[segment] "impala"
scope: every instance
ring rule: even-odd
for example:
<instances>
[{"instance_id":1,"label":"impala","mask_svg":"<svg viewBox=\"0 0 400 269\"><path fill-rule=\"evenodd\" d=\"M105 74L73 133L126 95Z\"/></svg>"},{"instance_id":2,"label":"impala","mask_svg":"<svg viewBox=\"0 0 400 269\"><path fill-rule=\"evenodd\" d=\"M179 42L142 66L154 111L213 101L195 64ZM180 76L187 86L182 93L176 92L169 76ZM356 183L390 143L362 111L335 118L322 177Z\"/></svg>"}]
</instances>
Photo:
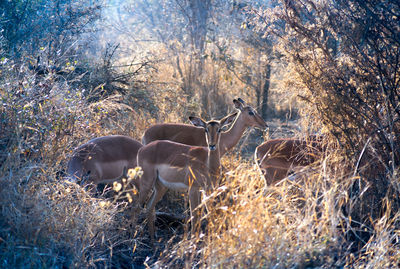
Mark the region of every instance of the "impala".
<instances>
[{"instance_id":1,"label":"impala","mask_svg":"<svg viewBox=\"0 0 400 269\"><path fill-rule=\"evenodd\" d=\"M188 145L199 146L207 146L207 144L203 129L192 125L184 124L165 123L163 124L157 124L152 126L146 130L142 138L143 146L155 140L168 140ZM233 100L235 107L238 111L232 114L237 116L232 125L226 132L222 132L221 135L219 147L221 156L234 147L239 141L245 130L249 127L257 127L263 130L267 128L267 124L259 114L252 107L247 105L241 98Z\"/></svg>"},{"instance_id":2,"label":"impala","mask_svg":"<svg viewBox=\"0 0 400 269\"><path fill-rule=\"evenodd\" d=\"M163 196L168 189L181 190L188 191L190 208L192 234L198 226L199 213L196 209L199 205L201 201L200 189L211 190L217 183L220 171L220 145L221 129L224 125L228 124L235 115L230 115L218 121L214 120L206 122L197 117L190 117L190 121L196 126L201 127L203 135L207 143L207 147L196 146L192 146L166 140L158 140L144 146L139 150L137 160L138 164L143 170L143 176L135 183L139 191L139 202L142 206L153 188L154 191L147 205L147 217L150 236L153 243L154 239L154 210L157 203Z\"/></svg>"},{"instance_id":3,"label":"impala","mask_svg":"<svg viewBox=\"0 0 400 269\"><path fill-rule=\"evenodd\" d=\"M316 161L316 157L323 151L321 137L310 136L306 139L284 138L269 140L258 146L255 151L255 161L264 176L267 185L274 184L283 179L295 168L309 165Z\"/></svg>"},{"instance_id":4,"label":"impala","mask_svg":"<svg viewBox=\"0 0 400 269\"><path fill-rule=\"evenodd\" d=\"M136 158L138 150L143 146L141 143L127 136L114 135L112 136L106 136L93 139L77 148L74 152L72 157L68 163L67 173L69 178L76 182L85 183L87 182L95 184L112 182L120 179L126 175L127 170L136 167Z\"/></svg>"}]
</instances>

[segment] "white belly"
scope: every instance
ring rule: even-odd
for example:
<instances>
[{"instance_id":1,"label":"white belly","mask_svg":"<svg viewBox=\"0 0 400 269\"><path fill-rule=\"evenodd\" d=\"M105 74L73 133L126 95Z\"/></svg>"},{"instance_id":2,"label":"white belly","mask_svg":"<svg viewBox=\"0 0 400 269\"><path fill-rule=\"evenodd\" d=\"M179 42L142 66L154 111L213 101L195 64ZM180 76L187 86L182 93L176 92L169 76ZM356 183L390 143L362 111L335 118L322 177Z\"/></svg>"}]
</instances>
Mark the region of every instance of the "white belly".
<instances>
[{"instance_id":1,"label":"white belly","mask_svg":"<svg viewBox=\"0 0 400 269\"><path fill-rule=\"evenodd\" d=\"M159 165L157 168L159 181L168 189L179 190L184 191L182 190L187 190L189 186L185 183L187 182L186 178L188 174L188 169L184 168L179 168L173 167L166 165Z\"/></svg>"}]
</instances>

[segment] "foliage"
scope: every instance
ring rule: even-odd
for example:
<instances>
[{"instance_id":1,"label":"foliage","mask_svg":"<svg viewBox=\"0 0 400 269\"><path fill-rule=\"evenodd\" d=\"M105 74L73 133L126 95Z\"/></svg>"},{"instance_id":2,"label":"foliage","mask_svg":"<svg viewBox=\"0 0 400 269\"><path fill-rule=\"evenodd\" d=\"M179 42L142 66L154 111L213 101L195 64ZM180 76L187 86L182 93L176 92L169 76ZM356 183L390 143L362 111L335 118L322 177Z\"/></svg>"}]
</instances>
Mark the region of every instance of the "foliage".
<instances>
[{"instance_id":1,"label":"foliage","mask_svg":"<svg viewBox=\"0 0 400 269\"><path fill-rule=\"evenodd\" d=\"M399 31L398 18L392 14L399 13L400 7L396 1L389 1L385 3L378 3L366 1L332 1L331 5L320 3L308 2L305 9L298 3L288 1L284 7L286 12L282 14L282 18L292 31L285 44L288 53L296 65L299 75L310 94L304 97L314 104L326 125L330 128L330 132L337 137L351 154L358 155L364 146L367 138L371 137L374 146L381 156L385 166L390 169L389 160L396 167L399 163L398 148L400 143L393 135L399 128L397 121L400 115L398 106L400 94L397 79L400 41L394 33ZM360 137L364 142L359 141Z\"/></svg>"},{"instance_id":2,"label":"foliage","mask_svg":"<svg viewBox=\"0 0 400 269\"><path fill-rule=\"evenodd\" d=\"M114 24L122 36L127 36L121 42L129 41L125 46L131 48L132 54L139 55L138 50L159 60L159 64L155 65L157 78L160 83L167 83L187 99L189 103L195 102L199 103L203 117L220 117L225 114L227 106L235 96L244 96L248 102L261 107L266 111L266 101L271 108L267 115L273 115L273 111L276 106L274 102L280 99L262 100L263 91L267 92L269 79L268 64L271 60L268 54L270 50L270 44L257 33L241 27L245 22L247 15L242 5L236 6L229 2L223 1L182 1L169 0L161 1L157 4L147 0L142 1L133 1L126 5L126 11L121 7L111 16L119 18ZM199 13L204 13L206 18L198 18ZM204 28L204 23L207 28L195 32L195 29ZM204 2L204 7L198 4Z\"/></svg>"},{"instance_id":3,"label":"foliage","mask_svg":"<svg viewBox=\"0 0 400 269\"><path fill-rule=\"evenodd\" d=\"M0 181L3 187L0 193L0 231L1 267L80 267L113 266L120 267L124 260L120 255L131 256L139 235L128 240L131 230L128 225L136 226L131 220L126 219L122 213L128 210L126 201L112 200L108 201L105 195L100 198L93 198L91 193L80 186L64 182L63 171L74 147L94 137L112 134L125 134L137 137L142 133L141 122L146 120L143 115L124 104L121 96L112 96L101 101L89 103L80 89L72 88L68 82L56 79L56 75L51 73L43 77L32 71L25 65L19 66L17 73L9 61L1 67L3 76L0 86L1 107L0 166Z\"/></svg>"},{"instance_id":4,"label":"foliage","mask_svg":"<svg viewBox=\"0 0 400 269\"><path fill-rule=\"evenodd\" d=\"M7 0L0 3L0 13L2 17L0 24L1 33L4 38L4 47L10 56L20 56L26 54L34 55L44 50L46 55L51 60L60 60L64 61L66 56L73 54L76 48L77 37L89 30L88 26L92 25L100 17L101 1L72 1L66 0L54 1L38 0L40 1L20 0Z\"/></svg>"},{"instance_id":5,"label":"foliage","mask_svg":"<svg viewBox=\"0 0 400 269\"><path fill-rule=\"evenodd\" d=\"M399 62L400 56L398 33L400 29L397 15L400 9L398 1L377 2L373 1L333 1L285 1L264 12L259 12L259 29L263 29L266 35L274 36L280 43L279 49L285 54L295 75L290 78L292 85L297 85L299 97L307 104L302 111L307 116L314 119L333 137L339 142L340 147L351 162L347 168L355 176L359 177L349 191L357 200L347 205L344 214L350 216L357 222L348 224L357 232L350 232L352 240L366 242L373 233L361 231L372 229L373 220L380 217L387 198L394 213L400 206L397 172L400 159L399 140L395 134L399 132L399 105L400 89L398 83Z\"/></svg>"},{"instance_id":6,"label":"foliage","mask_svg":"<svg viewBox=\"0 0 400 269\"><path fill-rule=\"evenodd\" d=\"M326 1L206 1L207 7L198 7L199 1L164 0L160 1L109 1L117 7L115 13L104 9L100 1L18 1L1 1L0 8L0 182L0 267L161 267L226 267L230 268L349 267L399 267L399 137L400 102L399 79L399 1L330 0ZM172 214L158 214L156 249L150 247L146 224L142 222L144 212L132 211L136 197L126 188L118 183L94 193L84 187L63 180L63 171L74 148L92 138L112 134L128 135L138 140L149 125L156 122L185 122L189 114L202 114L208 117L221 117L230 111L232 96L243 96L249 103L262 102L261 91L267 82L271 83L270 116L281 106L274 100L298 98L295 109L302 115L301 128L289 132L300 137L316 132L324 133L322 158L276 185L267 187L251 159L239 149L223 158L224 178L215 191L203 199L203 224L201 234L191 235L187 224L182 225L187 201L181 194L169 192L158 209ZM106 25L97 23L102 13L113 18L115 28L92 35ZM285 136L280 130L290 125L271 122L271 136ZM251 151L250 142L246 136L244 145Z\"/></svg>"}]
</instances>

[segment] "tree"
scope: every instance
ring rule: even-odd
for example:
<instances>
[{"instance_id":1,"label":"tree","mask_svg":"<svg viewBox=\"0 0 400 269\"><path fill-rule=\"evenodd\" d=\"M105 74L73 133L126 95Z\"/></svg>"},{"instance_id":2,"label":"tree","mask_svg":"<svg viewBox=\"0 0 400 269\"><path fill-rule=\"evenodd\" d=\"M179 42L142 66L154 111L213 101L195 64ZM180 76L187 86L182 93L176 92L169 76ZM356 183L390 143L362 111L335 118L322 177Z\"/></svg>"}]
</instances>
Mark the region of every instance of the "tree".
<instances>
[{"instance_id":1,"label":"tree","mask_svg":"<svg viewBox=\"0 0 400 269\"><path fill-rule=\"evenodd\" d=\"M400 1L338 0L320 1L306 0L285 0L260 16L263 25L270 25L265 31L279 37L281 50L286 56L297 75L294 79L305 89L299 95L307 104L308 115L317 115L331 135L336 138L347 158L353 162L352 168L360 178L349 189L351 200L346 206L345 213L357 220L349 225L366 225L372 227L371 222L380 216L385 209L389 212L396 212L400 206L397 170L400 164L400 139L397 135L400 131L400 76L400 24L399 19ZM364 231L359 229L358 239Z\"/></svg>"},{"instance_id":2,"label":"tree","mask_svg":"<svg viewBox=\"0 0 400 269\"><path fill-rule=\"evenodd\" d=\"M181 90L189 102L194 101L200 101L203 107L202 111L210 111L208 102L209 92L209 88L205 81L205 72L204 67L207 57L207 40L210 16L213 6L212 1L190 0L167 0L154 2L149 0L142 0L140 1L132 1L127 7L128 13L120 12L120 16L124 18L119 20L121 22L118 26L121 31L127 33L131 39L145 50L150 51L156 58L160 59L160 63L164 62L173 67L173 75L170 81L171 84L175 83L180 85Z\"/></svg>"},{"instance_id":3,"label":"tree","mask_svg":"<svg viewBox=\"0 0 400 269\"><path fill-rule=\"evenodd\" d=\"M96 0L89 3L83 0L78 1L62 0L53 1L43 0L39 1L21 0L8 0L0 2L0 12L2 19L0 23L1 34L4 39L4 48L10 56L14 55L18 57L24 54L34 55L41 54L53 60L63 58L67 53L74 54L73 49L77 49L75 44L79 36L91 30L89 27L100 17L100 12L101 8L100 1Z\"/></svg>"},{"instance_id":4,"label":"tree","mask_svg":"<svg viewBox=\"0 0 400 269\"><path fill-rule=\"evenodd\" d=\"M260 28L258 22L259 18L257 10L268 7L268 3L255 3L248 1L234 1L232 5L230 15L226 20L234 21L237 32L230 30L229 35L225 36L226 40L233 39L230 44L241 47L246 52L239 56L227 55L223 55L228 69L232 71L236 77L248 87L253 90L256 97L258 107L261 111L261 115L265 119L269 117L268 104L269 99L271 74L273 62L278 58L273 49L274 41L271 37L265 35L264 28ZM224 52L228 50L224 49L219 51Z\"/></svg>"}]
</instances>

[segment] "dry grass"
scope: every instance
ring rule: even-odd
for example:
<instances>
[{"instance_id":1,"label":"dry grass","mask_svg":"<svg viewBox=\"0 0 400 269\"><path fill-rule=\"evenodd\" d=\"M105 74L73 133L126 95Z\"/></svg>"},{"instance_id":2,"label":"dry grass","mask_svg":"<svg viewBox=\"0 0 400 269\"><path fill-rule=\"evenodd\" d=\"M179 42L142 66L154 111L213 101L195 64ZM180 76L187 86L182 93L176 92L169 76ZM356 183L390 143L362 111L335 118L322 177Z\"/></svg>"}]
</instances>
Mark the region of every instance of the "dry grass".
<instances>
[{"instance_id":1,"label":"dry grass","mask_svg":"<svg viewBox=\"0 0 400 269\"><path fill-rule=\"evenodd\" d=\"M47 168L28 165L19 169L18 174L10 175L1 179L2 188L0 195L2 220L1 227L2 238L1 253L2 266L21 267L50 267L62 265L69 267L91 266L111 263L111 258L108 254L110 241L104 239L119 234L114 230L120 225L116 225L117 215L123 207L117 204L104 204L101 199L93 198L83 189L79 186L59 181L51 176L51 169Z\"/></svg>"},{"instance_id":2,"label":"dry grass","mask_svg":"<svg viewBox=\"0 0 400 269\"><path fill-rule=\"evenodd\" d=\"M55 84L46 100L27 89L25 99L13 94L15 89L5 87L1 92L3 100L1 119L2 128L1 145L0 208L0 268L32 267L48 268L57 267L89 268L94 267L142 267L148 266L174 268L211 267L234 268L240 267L289 268L319 267L323 268L342 267L370 268L399 266L399 214L391 204L394 199L388 194L382 204L371 205L371 188L360 176L353 176L352 163L332 144L319 162L298 172L294 180L286 180L275 186L265 188L264 182L252 160L246 160L242 153L224 156L225 177L215 192L204 196L202 234L190 235L188 226L160 218L156 224L158 240L155 251L151 249L144 216L133 211L125 190L116 194L110 191L94 194L82 187L64 182L60 172L64 167L74 147L94 137L112 134L126 134L138 139L149 124L165 120L178 121L184 113L184 101L178 99L174 111L172 102L159 105L159 118L155 118L134 107L122 104L122 96L112 96L102 101L88 105L72 92L65 94ZM159 204L158 211L187 215L187 200L182 194L169 192ZM398 188L399 177L395 172L391 179L391 187ZM356 192L352 191L356 182L360 187ZM354 220L355 215L363 217Z\"/></svg>"},{"instance_id":3,"label":"dry grass","mask_svg":"<svg viewBox=\"0 0 400 269\"><path fill-rule=\"evenodd\" d=\"M137 136L151 119L147 118L139 119L140 115L110 99L92 106L86 110L87 117L93 120L86 126L75 123L74 137L65 137L57 143L48 135L50 143L42 149L41 156L53 158L32 160L21 158L19 154L11 154L2 165L0 200L1 210L0 233L1 267L143 267L148 266L173 268L212 267L233 268L242 267L287 268L294 267L298 268L317 267L327 268L348 266L357 268L398 267L399 255L399 213L391 211L388 204L380 217L372 220L373 226L362 226L358 229L369 229L370 237L362 244L351 236L356 228L350 224L355 222L343 208L360 198L351 196L349 191L359 178L353 178L353 171L345 169L347 160L332 146L328 146L328 151L318 163L300 170L295 176L267 189L252 160L241 159L236 154L224 156L223 161L225 178L215 192L204 197L204 213L202 234L190 235L187 225L157 222L158 242L154 251L150 247L147 227L142 214L134 215L123 190L116 195L109 191L95 195L80 186L62 181L57 175L59 163L68 158L68 149L93 135L97 136L122 132ZM180 215L187 214L187 201L181 194L170 192L159 206L159 210ZM136 122L124 122L128 117L134 117ZM138 128L131 129L136 123Z\"/></svg>"},{"instance_id":4,"label":"dry grass","mask_svg":"<svg viewBox=\"0 0 400 269\"><path fill-rule=\"evenodd\" d=\"M299 182L284 182L278 186L265 189L264 182L252 162L240 161L229 159L225 165L234 169L227 172L227 176L223 185L207 198L203 205L208 209L205 217L207 224L204 233L190 240L184 240L175 246L172 251L169 249L164 252L165 257L159 263L167 262L168 266L174 265L178 267L183 263L188 267L192 267L196 263L202 267L251 267L268 267L286 268L296 266L304 267L334 264L337 258L335 248L339 239L338 233L336 228L339 217L335 209L333 191L323 190L315 182L309 183L318 175L308 175Z\"/></svg>"},{"instance_id":5,"label":"dry grass","mask_svg":"<svg viewBox=\"0 0 400 269\"><path fill-rule=\"evenodd\" d=\"M1 253L2 266L55 267L59 266L76 267L144 266L143 262L156 267L217 267L230 268L243 267L290 268L322 267L327 268L347 266L362 268L397 266L399 258L398 231L399 213L386 211L379 219L373 220L374 226L369 241L355 252L352 247L353 242L347 240L350 218L344 214L342 208L351 198L348 193L353 177L339 168L343 160L337 152L330 152L321 162L299 172L294 180L286 180L275 186L265 188L263 179L251 160L239 160L232 156L224 156L225 177L220 187L204 199L203 233L190 236L185 227L167 227L158 225L158 235L160 240L154 253L149 246L146 224L140 222L142 216L134 216L139 222L132 222L125 199L115 199L108 194L95 197L80 186L65 183L56 178L56 170L51 167L52 161L37 163L26 162L12 169L12 173L3 170L0 195L1 207ZM182 212L185 202L179 194L169 194L160 206L166 208L171 212Z\"/></svg>"},{"instance_id":6,"label":"dry grass","mask_svg":"<svg viewBox=\"0 0 400 269\"><path fill-rule=\"evenodd\" d=\"M63 181L63 171L74 147L94 137L112 134L123 134L138 138L143 131L140 126L145 126L148 119L134 109L123 104L121 96L113 96L99 102L88 105L76 91L66 91L67 86L49 77L45 78L48 95L39 94L42 85L27 75L19 81L11 77L5 77L0 91L2 103L1 109L0 162L0 183L2 187L0 191L0 268L51 268L58 267L77 268L100 267L125 267L129 264L142 264L148 252L148 247L141 243L143 234L141 227L131 220L126 213L131 211L126 199L118 199L108 193L94 195L82 187ZM146 254L135 255L142 252Z\"/></svg>"},{"instance_id":7,"label":"dry grass","mask_svg":"<svg viewBox=\"0 0 400 269\"><path fill-rule=\"evenodd\" d=\"M332 152L318 164L299 172L295 180L286 180L275 186L264 189L264 182L252 162L240 161L230 158L223 163L228 169L224 183L211 195L206 198L203 206L207 208L204 219L203 233L181 241L165 249L160 260L155 264L161 267L190 268L195 267L208 268L212 267L233 268L309 268L320 267L327 268L348 266L359 268L384 268L398 266L398 247L399 234L397 230L399 214L392 214L386 211L382 217L373 221L374 225L369 241L354 252L354 241L348 240L352 219L344 213L343 208L351 199L348 191L352 181L350 175L339 169L331 169L344 161L337 152Z\"/></svg>"},{"instance_id":8,"label":"dry grass","mask_svg":"<svg viewBox=\"0 0 400 269\"><path fill-rule=\"evenodd\" d=\"M359 268L391 267L399 264L399 213L391 211L388 204L380 217L372 220L373 226L361 226L360 230L368 229L371 236L362 244L350 236L356 228L349 224L355 221L343 210L350 202L359 199L351 196L349 190L358 179L353 177L353 171L345 169L347 161L331 145L321 161L298 172L294 180L286 180L272 187L265 188L264 182L252 160L240 159L240 155L228 155L223 158L225 178L215 192L204 197L204 213L202 234L190 235L186 225L157 222L159 241L154 252L150 247L146 224L143 220L143 214L133 215L123 191L113 195L109 192L95 195L80 186L66 183L56 176L73 147L94 135L99 136L114 133L126 133L137 138L152 119L141 117L140 113L120 105L112 98L85 108L86 118L75 120L73 136L56 141L51 131L46 138L49 143L39 152L43 159L21 158L19 152L8 156L2 167L0 198L1 212L0 231L1 267L140 267L144 266L186 268L198 267L205 268L213 267L234 268L241 267L290 268L322 267L327 268L348 266ZM187 200L180 194L170 192L159 206L159 210L182 214L186 209ZM90 118L88 126L83 122ZM398 178L393 178L393 182L398 182ZM80 110L78 104L75 113Z\"/></svg>"}]
</instances>

